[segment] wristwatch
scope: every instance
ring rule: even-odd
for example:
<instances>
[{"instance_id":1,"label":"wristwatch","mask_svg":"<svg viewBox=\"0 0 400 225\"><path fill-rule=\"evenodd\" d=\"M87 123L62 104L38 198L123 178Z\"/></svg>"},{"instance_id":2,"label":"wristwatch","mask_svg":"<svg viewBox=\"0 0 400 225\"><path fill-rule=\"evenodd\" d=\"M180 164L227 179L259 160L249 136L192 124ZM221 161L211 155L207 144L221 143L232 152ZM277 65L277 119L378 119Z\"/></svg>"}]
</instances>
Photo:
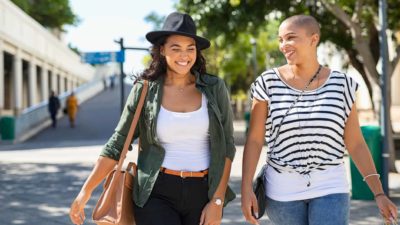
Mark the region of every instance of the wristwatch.
<instances>
[{"instance_id":1,"label":"wristwatch","mask_svg":"<svg viewBox=\"0 0 400 225\"><path fill-rule=\"evenodd\" d=\"M213 198L213 202L218 206L221 206L223 204L223 200L220 198Z\"/></svg>"}]
</instances>

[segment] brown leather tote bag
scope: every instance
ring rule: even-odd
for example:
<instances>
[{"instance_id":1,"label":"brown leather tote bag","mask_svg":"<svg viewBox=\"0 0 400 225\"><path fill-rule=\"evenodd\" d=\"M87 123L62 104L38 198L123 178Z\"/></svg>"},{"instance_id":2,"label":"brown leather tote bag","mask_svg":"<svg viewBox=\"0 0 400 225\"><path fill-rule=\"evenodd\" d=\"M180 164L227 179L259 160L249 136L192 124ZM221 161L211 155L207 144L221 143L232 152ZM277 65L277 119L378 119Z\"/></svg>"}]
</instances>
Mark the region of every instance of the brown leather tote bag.
<instances>
[{"instance_id":1,"label":"brown leather tote bag","mask_svg":"<svg viewBox=\"0 0 400 225\"><path fill-rule=\"evenodd\" d=\"M134 212L134 203L132 197L134 178L136 175L136 165L132 162L129 163L125 171L121 169L127 153L128 148L132 141L133 134L138 122L143 106L148 87L148 81L145 80L137 108L124 145L118 164L114 170L110 172L105 181L103 187L103 191L93 211L92 218L97 225L135 225Z\"/></svg>"}]
</instances>

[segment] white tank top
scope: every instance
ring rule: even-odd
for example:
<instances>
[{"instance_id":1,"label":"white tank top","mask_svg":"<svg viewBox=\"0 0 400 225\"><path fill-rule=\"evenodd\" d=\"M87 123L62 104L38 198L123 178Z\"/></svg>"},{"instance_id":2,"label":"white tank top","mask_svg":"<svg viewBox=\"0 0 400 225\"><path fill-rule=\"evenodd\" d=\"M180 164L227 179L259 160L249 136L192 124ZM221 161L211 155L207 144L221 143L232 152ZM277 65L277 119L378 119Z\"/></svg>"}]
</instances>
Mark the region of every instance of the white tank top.
<instances>
[{"instance_id":1,"label":"white tank top","mask_svg":"<svg viewBox=\"0 0 400 225\"><path fill-rule=\"evenodd\" d=\"M157 120L157 135L166 152L162 167L174 170L185 171L200 171L209 168L210 157L209 134L209 122L206 97L202 93L202 99L201 108L192 112L183 113L170 111L161 106L161 108Z\"/></svg>"}]
</instances>

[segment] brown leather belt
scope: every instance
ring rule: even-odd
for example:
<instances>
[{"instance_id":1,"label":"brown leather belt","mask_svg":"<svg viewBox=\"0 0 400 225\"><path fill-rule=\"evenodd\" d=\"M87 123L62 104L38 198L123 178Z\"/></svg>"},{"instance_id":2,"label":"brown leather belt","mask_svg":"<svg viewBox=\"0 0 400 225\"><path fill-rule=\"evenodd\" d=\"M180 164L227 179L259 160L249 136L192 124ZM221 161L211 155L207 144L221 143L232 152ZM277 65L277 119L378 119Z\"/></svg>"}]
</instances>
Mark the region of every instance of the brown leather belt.
<instances>
[{"instance_id":1,"label":"brown leather belt","mask_svg":"<svg viewBox=\"0 0 400 225\"><path fill-rule=\"evenodd\" d=\"M160 171L166 174L178 176L182 178L190 177L194 177L201 178L207 175L208 173L208 169L206 170L194 172L188 171L180 171L172 170L162 167L161 166Z\"/></svg>"}]
</instances>

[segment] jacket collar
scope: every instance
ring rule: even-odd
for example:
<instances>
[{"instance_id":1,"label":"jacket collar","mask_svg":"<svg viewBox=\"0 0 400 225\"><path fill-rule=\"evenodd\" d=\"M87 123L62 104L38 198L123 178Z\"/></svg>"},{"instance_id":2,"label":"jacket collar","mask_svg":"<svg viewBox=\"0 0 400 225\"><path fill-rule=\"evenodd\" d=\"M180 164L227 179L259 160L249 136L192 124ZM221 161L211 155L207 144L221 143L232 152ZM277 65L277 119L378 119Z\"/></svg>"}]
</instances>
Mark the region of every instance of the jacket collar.
<instances>
[{"instance_id":1,"label":"jacket collar","mask_svg":"<svg viewBox=\"0 0 400 225\"><path fill-rule=\"evenodd\" d=\"M203 86L208 86L208 85L204 80L204 78L203 80L204 76L201 76L199 72L195 71L194 74L195 78L196 86L198 85Z\"/></svg>"}]
</instances>

